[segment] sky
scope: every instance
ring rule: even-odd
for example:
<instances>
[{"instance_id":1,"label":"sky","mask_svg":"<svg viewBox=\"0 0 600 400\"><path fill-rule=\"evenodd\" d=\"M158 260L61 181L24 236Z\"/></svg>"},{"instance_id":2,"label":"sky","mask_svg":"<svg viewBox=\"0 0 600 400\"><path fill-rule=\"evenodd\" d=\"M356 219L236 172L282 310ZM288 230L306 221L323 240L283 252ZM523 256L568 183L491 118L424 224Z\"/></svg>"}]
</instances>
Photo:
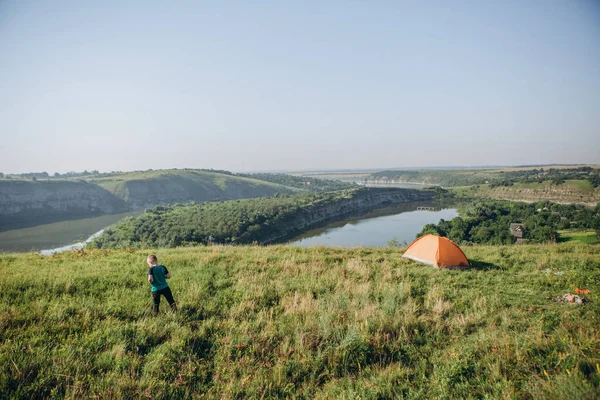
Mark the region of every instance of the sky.
<instances>
[{"instance_id":1,"label":"sky","mask_svg":"<svg viewBox=\"0 0 600 400\"><path fill-rule=\"evenodd\" d=\"M557 163L600 163L600 2L595 0L461 1L178 1L54 1L0 0L0 172L11 173L39 171L58 172L93 170L104 171L179 168L208 168L240 171L393 168L439 166L523 165Z\"/></svg>"}]
</instances>

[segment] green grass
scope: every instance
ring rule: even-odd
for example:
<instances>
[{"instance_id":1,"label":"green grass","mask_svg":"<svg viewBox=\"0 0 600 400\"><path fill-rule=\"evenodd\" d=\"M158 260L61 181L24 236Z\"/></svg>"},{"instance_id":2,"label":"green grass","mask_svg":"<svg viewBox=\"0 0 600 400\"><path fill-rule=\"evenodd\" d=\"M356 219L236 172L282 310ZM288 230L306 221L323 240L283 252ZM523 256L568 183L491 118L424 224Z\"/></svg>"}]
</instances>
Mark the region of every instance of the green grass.
<instances>
[{"instance_id":1,"label":"green grass","mask_svg":"<svg viewBox=\"0 0 600 400\"><path fill-rule=\"evenodd\" d=\"M489 185L485 184L481 185L465 186L460 186L449 188L450 191L455 193L458 198L473 198L478 197L479 192L483 190L483 191L489 189Z\"/></svg>"},{"instance_id":2,"label":"green grass","mask_svg":"<svg viewBox=\"0 0 600 400\"><path fill-rule=\"evenodd\" d=\"M291 192L297 191L297 189L274 183L251 178L225 174L215 171L211 171L188 169L182 169L180 170L154 170L130 172L104 177L92 177L85 180L97 184L112 192L118 188L123 182L134 181L160 179L167 179L170 177L181 177L194 181L217 186L224 191L228 182L241 183L264 186L284 190Z\"/></svg>"},{"instance_id":3,"label":"green grass","mask_svg":"<svg viewBox=\"0 0 600 400\"><path fill-rule=\"evenodd\" d=\"M590 206L595 206L600 200L600 187L595 189L588 180L568 180L563 183L555 186L551 181L537 182L517 182L510 186L501 186L492 188L488 185L477 185L454 187L449 189L456 194L458 198L490 198L507 200L531 202L536 201L546 200L565 203L584 204Z\"/></svg>"},{"instance_id":4,"label":"green grass","mask_svg":"<svg viewBox=\"0 0 600 400\"><path fill-rule=\"evenodd\" d=\"M598 236L595 231L577 231L579 230L572 231L566 230L558 231L558 242L573 242L585 244L596 244L600 243Z\"/></svg>"},{"instance_id":5,"label":"green grass","mask_svg":"<svg viewBox=\"0 0 600 400\"><path fill-rule=\"evenodd\" d=\"M123 184L123 180L119 179L108 179L107 178L93 182L95 183L99 186L107 190L112 193L115 193Z\"/></svg>"},{"instance_id":6,"label":"green grass","mask_svg":"<svg viewBox=\"0 0 600 400\"><path fill-rule=\"evenodd\" d=\"M532 189L543 190L548 186L553 185L559 188L567 188L578 192L591 193L594 191L594 188L590 181L586 180L566 180L565 182L558 185L554 185L551 180L547 180L542 182L518 182L514 183L513 187L519 189Z\"/></svg>"},{"instance_id":7,"label":"green grass","mask_svg":"<svg viewBox=\"0 0 600 400\"><path fill-rule=\"evenodd\" d=\"M592 184L589 180L568 180L564 182L567 187L571 187L577 190L585 192L593 192L594 188Z\"/></svg>"},{"instance_id":8,"label":"green grass","mask_svg":"<svg viewBox=\"0 0 600 400\"><path fill-rule=\"evenodd\" d=\"M552 182L550 181L545 181L541 182L518 182L514 183L512 187L518 189L535 189L539 190L543 189L547 186L552 184Z\"/></svg>"},{"instance_id":9,"label":"green grass","mask_svg":"<svg viewBox=\"0 0 600 400\"><path fill-rule=\"evenodd\" d=\"M406 398L410 399L505 398L593 399L599 397L600 371L600 246L567 244L500 247L473 246L464 249L475 267L468 270L438 270L403 259L398 249L357 249L221 246L156 250L160 261L168 266L173 276L170 284L180 309L179 314L164 313L153 319L150 314L151 301L144 262L147 251L92 251L65 253L47 257L31 254L0 254L0 398L236 398ZM575 287L591 289L589 304L581 305L553 303L547 298L573 291Z\"/></svg>"}]
</instances>

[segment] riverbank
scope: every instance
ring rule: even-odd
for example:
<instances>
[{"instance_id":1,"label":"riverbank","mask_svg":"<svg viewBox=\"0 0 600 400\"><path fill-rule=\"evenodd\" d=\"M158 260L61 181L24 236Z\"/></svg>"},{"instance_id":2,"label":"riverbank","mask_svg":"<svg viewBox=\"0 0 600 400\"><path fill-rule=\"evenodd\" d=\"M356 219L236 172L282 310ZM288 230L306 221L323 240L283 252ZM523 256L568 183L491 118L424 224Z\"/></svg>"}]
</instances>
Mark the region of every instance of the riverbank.
<instances>
[{"instance_id":1,"label":"riverbank","mask_svg":"<svg viewBox=\"0 0 600 400\"><path fill-rule=\"evenodd\" d=\"M170 247L198 243L258 243L265 244L285 241L307 230L338 220L363 214L374 209L410 202L432 200L436 192L419 190L383 188L359 188L350 190L322 193L304 193L293 195L283 195L267 198L242 200L171 207L160 207L149 210L137 218L126 221L107 231L93 243L100 248L153 246Z\"/></svg>"},{"instance_id":2,"label":"riverbank","mask_svg":"<svg viewBox=\"0 0 600 400\"><path fill-rule=\"evenodd\" d=\"M457 210L452 208L434 208L431 203L409 203L400 207L396 207L381 209L365 214L361 216L330 224L320 228L310 230L290 240L290 244L301 246L337 246L346 248L359 247L388 247L392 243L411 243L426 224L438 223L442 219L449 220L458 216ZM430 206L428 210L419 210L419 206Z\"/></svg>"}]
</instances>

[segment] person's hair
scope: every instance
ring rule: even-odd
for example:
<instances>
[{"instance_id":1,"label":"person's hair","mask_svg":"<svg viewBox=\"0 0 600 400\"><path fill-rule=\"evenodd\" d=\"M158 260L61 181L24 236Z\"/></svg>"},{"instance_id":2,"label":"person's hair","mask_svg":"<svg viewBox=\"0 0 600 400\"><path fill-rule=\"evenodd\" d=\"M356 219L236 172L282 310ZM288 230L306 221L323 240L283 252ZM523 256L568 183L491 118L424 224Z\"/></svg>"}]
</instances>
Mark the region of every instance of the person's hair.
<instances>
[{"instance_id":1,"label":"person's hair","mask_svg":"<svg viewBox=\"0 0 600 400\"><path fill-rule=\"evenodd\" d=\"M157 263L157 256L153 254L149 254L151 255L148 255L147 260L148 261L152 263Z\"/></svg>"}]
</instances>

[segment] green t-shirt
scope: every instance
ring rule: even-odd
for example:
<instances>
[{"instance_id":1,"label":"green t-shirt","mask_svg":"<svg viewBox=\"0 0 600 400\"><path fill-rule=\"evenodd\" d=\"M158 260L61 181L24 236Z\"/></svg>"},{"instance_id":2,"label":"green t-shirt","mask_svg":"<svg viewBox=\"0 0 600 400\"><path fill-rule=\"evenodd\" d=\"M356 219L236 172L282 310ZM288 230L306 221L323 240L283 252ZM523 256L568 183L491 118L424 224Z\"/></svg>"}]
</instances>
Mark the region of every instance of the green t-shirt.
<instances>
[{"instance_id":1,"label":"green t-shirt","mask_svg":"<svg viewBox=\"0 0 600 400\"><path fill-rule=\"evenodd\" d=\"M154 292L168 287L166 280L166 275L169 273L166 267L162 265L158 265L150 267L147 274L153 277L153 279L151 283L152 287L152 292Z\"/></svg>"}]
</instances>

